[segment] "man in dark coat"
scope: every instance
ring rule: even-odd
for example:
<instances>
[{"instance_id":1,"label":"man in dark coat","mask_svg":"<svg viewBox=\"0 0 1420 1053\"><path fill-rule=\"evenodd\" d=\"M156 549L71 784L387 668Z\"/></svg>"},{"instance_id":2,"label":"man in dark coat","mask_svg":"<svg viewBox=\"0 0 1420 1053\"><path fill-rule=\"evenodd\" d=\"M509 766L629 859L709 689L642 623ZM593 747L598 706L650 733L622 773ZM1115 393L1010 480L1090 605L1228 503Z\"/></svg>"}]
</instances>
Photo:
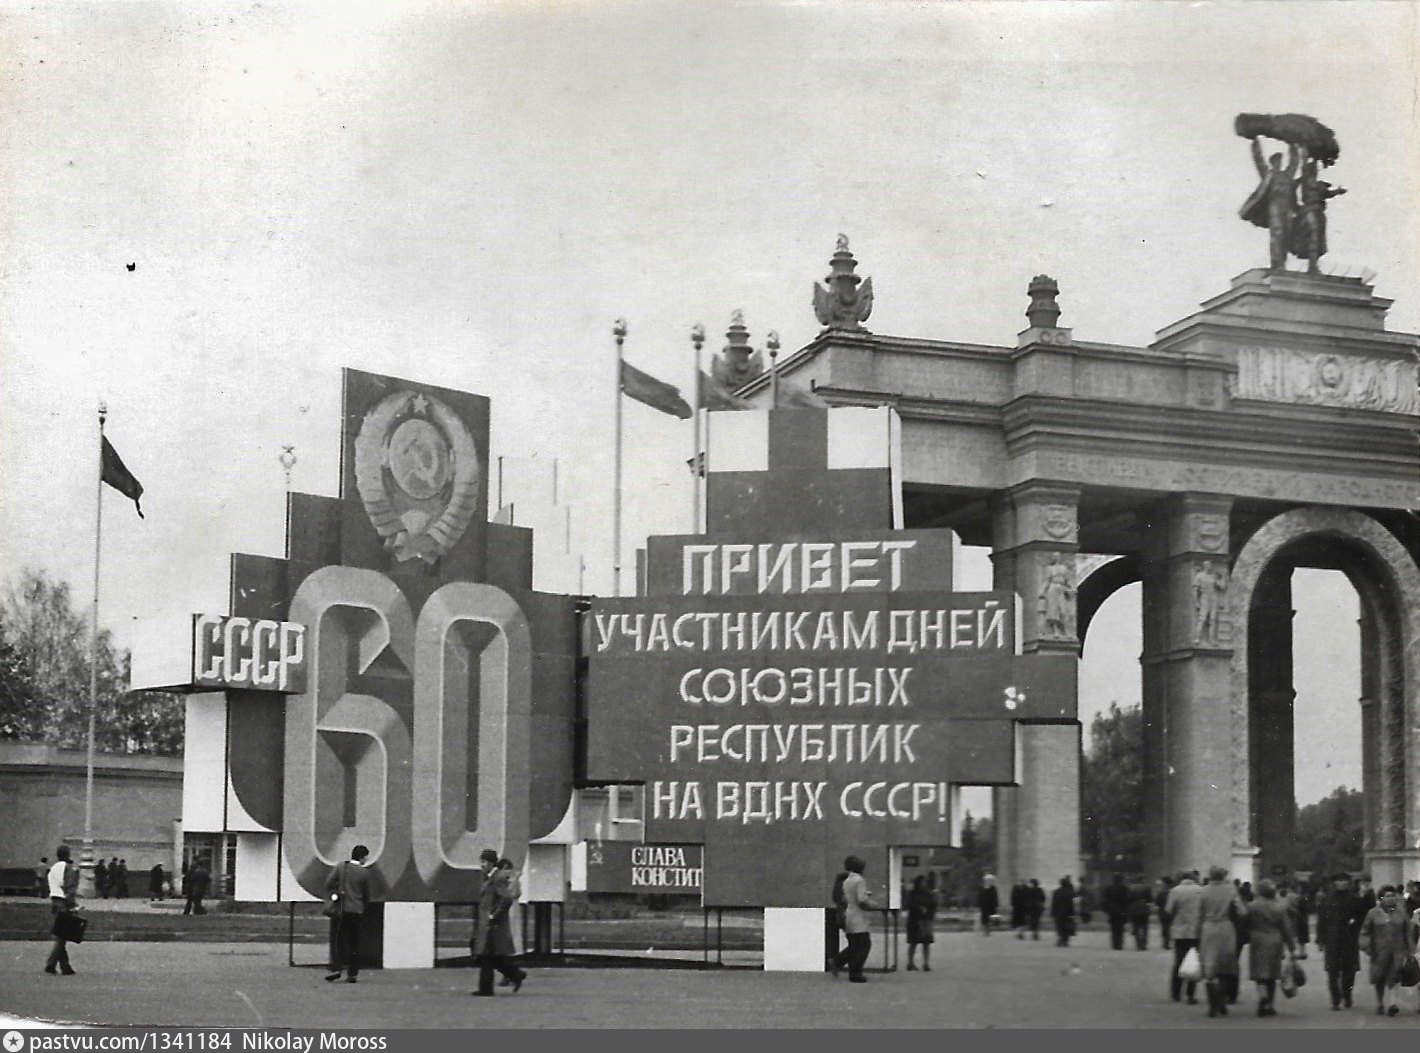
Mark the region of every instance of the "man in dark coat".
<instances>
[{"instance_id":1,"label":"man in dark coat","mask_svg":"<svg viewBox=\"0 0 1420 1053\"><path fill-rule=\"evenodd\" d=\"M983 878L983 884L978 891L977 901L982 932L986 937L991 934L994 924L994 919L999 910L1000 901L994 874L986 874Z\"/></svg>"},{"instance_id":2,"label":"man in dark coat","mask_svg":"<svg viewBox=\"0 0 1420 1053\"><path fill-rule=\"evenodd\" d=\"M1333 1010L1351 1006L1355 977L1359 969L1359 932L1368 910L1362 897L1354 891L1349 874L1339 873L1334 876L1332 888L1321 901L1317 912L1316 939L1323 952Z\"/></svg>"},{"instance_id":3,"label":"man in dark coat","mask_svg":"<svg viewBox=\"0 0 1420 1053\"><path fill-rule=\"evenodd\" d=\"M1062 947L1068 946L1070 938L1075 934L1075 904L1076 890L1067 874L1051 895L1051 911L1057 934L1057 946Z\"/></svg>"},{"instance_id":4,"label":"man in dark coat","mask_svg":"<svg viewBox=\"0 0 1420 1053\"><path fill-rule=\"evenodd\" d=\"M108 899L109 885L110 880L109 869L105 862L100 858L97 863L94 870L95 888L101 898Z\"/></svg>"},{"instance_id":5,"label":"man in dark coat","mask_svg":"<svg viewBox=\"0 0 1420 1053\"><path fill-rule=\"evenodd\" d=\"M336 865L328 876L326 890L332 907L330 941L330 968L325 978L329 983L340 980L343 969L348 983L357 983L360 966L359 953L363 916L371 900L370 874L363 863L370 851L363 845L357 845L352 849L350 859ZM199 868L205 873L206 869L199 861L188 876L195 885Z\"/></svg>"},{"instance_id":6,"label":"man in dark coat","mask_svg":"<svg viewBox=\"0 0 1420 1053\"><path fill-rule=\"evenodd\" d=\"M1024 894L1027 923L1033 940L1039 940L1039 931L1041 919L1046 906L1046 893L1036 878L1031 878Z\"/></svg>"},{"instance_id":7,"label":"man in dark coat","mask_svg":"<svg viewBox=\"0 0 1420 1053\"><path fill-rule=\"evenodd\" d=\"M528 976L512 960L516 950L512 937L510 911L516 899L510 883L514 873L512 867L501 868L497 852L486 848L480 856L484 877L475 919L475 926L471 949L479 964L479 986L475 996L490 997L494 995L494 970L508 979L515 994Z\"/></svg>"},{"instance_id":8,"label":"man in dark coat","mask_svg":"<svg viewBox=\"0 0 1420 1053\"><path fill-rule=\"evenodd\" d=\"M1125 931L1128 920L1130 895L1122 873L1115 873L1111 883L1104 891L1102 905L1109 923L1111 938L1111 944L1114 950L1123 950Z\"/></svg>"},{"instance_id":9,"label":"man in dark coat","mask_svg":"<svg viewBox=\"0 0 1420 1053\"><path fill-rule=\"evenodd\" d=\"M183 914L205 914L206 910L202 903L203 898L207 895L210 885L211 877L210 872L202 861L198 860L190 868L186 879L187 897L184 907Z\"/></svg>"}]
</instances>

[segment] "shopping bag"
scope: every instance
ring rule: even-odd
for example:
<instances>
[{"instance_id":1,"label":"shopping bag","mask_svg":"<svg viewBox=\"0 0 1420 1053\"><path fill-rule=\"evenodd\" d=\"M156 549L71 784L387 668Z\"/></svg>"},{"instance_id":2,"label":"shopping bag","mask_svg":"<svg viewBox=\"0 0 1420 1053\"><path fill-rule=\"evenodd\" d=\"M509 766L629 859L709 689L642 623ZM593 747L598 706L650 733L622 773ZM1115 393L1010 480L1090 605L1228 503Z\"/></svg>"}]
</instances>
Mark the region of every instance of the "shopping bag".
<instances>
[{"instance_id":1,"label":"shopping bag","mask_svg":"<svg viewBox=\"0 0 1420 1053\"><path fill-rule=\"evenodd\" d=\"M1300 988L1306 985L1307 981L1307 977L1303 967L1293 958L1290 963L1290 971L1292 975L1292 981L1295 988Z\"/></svg>"},{"instance_id":2,"label":"shopping bag","mask_svg":"<svg viewBox=\"0 0 1420 1053\"><path fill-rule=\"evenodd\" d=\"M1298 987L1296 976L1299 969L1295 967L1291 959L1283 962L1280 978L1280 985L1283 995L1290 999L1296 995Z\"/></svg>"},{"instance_id":3,"label":"shopping bag","mask_svg":"<svg viewBox=\"0 0 1420 1053\"><path fill-rule=\"evenodd\" d=\"M52 935L68 942L77 943L83 942L88 922L86 918L79 914L72 912L66 912L55 916L52 928Z\"/></svg>"},{"instance_id":4,"label":"shopping bag","mask_svg":"<svg viewBox=\"0 0 1420 1053\"><path fill-rule=\"evenodd\" d=\"M1413 987L1420 985L1420 961L1412 954L1401 967L1399 981L1402 986Z\"/></svg>"},{"instance_id":5,"label":"shopping bag","mask_svg":"<svg viewBox=\"0 0 1420 1053\"><path fill-rule=\"evenodd\" d=\"M1185 981L1196 981L1202 978L1201 960L1197 948L1191 948L1187 953L1180 964L1178 972L1179 978Z\"/></svg>"},{"instance_id":6,"label":"shopping bag","mask_svg":"<svg viewBox=\"0 0 1420 1053\"><path fill-rule=\"evenodd\" d=\"M324 908L322 913L329 918L338 918L342 916L343 908L341 893L333 893L330 900Z\"/></svg>"}]
</instances>

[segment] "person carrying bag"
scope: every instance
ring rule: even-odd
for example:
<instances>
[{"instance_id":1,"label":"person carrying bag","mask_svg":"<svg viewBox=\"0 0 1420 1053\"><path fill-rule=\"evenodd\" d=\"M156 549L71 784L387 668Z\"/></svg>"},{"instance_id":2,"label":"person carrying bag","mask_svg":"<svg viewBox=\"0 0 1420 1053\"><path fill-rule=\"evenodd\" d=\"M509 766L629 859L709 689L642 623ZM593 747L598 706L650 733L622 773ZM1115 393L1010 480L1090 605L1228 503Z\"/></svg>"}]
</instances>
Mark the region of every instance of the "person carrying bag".
<instances>
[{"instance_id":1,"label":"person carrying bag","mask_svg":"<svg viewBox=\"0 0 1420 1053\"><path fill-rule=\"evenodd\" d=\"M329 983L340 980L343 972L348 983L356 983L360 969L359 952L363 915L370 901L370 876L363 863L370 852L365 845L357 845L352 850L350 860L335 865L325 885L330 898L323 912L331 921L330 948L330 970L325 978Z\"/></svg>"}]
</instances>

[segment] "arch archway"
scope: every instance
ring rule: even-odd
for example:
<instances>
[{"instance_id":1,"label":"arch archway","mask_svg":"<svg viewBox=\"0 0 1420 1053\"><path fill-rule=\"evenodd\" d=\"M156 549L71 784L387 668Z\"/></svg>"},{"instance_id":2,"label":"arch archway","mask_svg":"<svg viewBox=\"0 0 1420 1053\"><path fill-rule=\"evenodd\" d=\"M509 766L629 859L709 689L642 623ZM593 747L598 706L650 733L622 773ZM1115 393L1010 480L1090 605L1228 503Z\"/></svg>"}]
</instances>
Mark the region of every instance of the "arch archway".
<instances>
[{"instance_id":1,"label":"arch archway","mask_svg":"<svg viewBox=\"0 0 1420 1053\"><path fill-rule=\"evenodd\" d=\"M1286 640L1285 664L1290 678L1290 593L1285 586L1292 569L1301 566L1324 566L1344 571L1360 596L1362 653L1363 789L1366 800L1365 862L1378 885L1414 876L1420 865L1420 675L1420 567L1398 539L1376 520L1358 510L1304 507L1267 520L1242 546L1235 561L1226 595L1233 623L1229 710L1233 733L1231 822L1235 871L1262 853L1265 861L1278 846L1267 846L1259 806L1255 748L1259 714L1291 689L1258 666L1270 665L1267 644Z\"/></svg>"}]
</instances>

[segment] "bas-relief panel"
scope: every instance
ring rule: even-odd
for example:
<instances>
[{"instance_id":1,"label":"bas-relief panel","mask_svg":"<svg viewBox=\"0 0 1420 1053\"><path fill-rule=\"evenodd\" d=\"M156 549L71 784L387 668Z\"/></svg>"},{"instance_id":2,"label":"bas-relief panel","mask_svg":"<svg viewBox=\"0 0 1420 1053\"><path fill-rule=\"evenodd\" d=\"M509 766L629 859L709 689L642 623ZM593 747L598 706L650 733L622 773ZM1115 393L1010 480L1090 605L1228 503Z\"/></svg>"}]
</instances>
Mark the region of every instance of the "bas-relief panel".
<instances>
[{"instance_id":1,"label":"bas-relief panel","mask_svg":"<svg viewBox=\"0 0 1420 1053\"><path fill-rule=\"evenodd\" d=\"M1420 481L1412 482L1346 477L1312 472L1197 464L1048 451L1026 455L1013 462L1006 485L1015 485L1035 479L1082 482L1096 485L1169 492L1188 491L1270 498L1320 504L1356 504L1374 507L1411 508L1420 502Z\"/></svg>"},{"instance_id":2,"label":"bas-relief panel","mask_svg":"<svg viewBox=\"0 0 1420 1053\"><path fill-rule=\"evenodd\" d=\"M1322 405L1409 414L1420 412L1416 362L1263 346L1246 346L1236 349L1238 370L1232 391L1235 398L1309 405Z\"/></svg>"}]
</instances>

